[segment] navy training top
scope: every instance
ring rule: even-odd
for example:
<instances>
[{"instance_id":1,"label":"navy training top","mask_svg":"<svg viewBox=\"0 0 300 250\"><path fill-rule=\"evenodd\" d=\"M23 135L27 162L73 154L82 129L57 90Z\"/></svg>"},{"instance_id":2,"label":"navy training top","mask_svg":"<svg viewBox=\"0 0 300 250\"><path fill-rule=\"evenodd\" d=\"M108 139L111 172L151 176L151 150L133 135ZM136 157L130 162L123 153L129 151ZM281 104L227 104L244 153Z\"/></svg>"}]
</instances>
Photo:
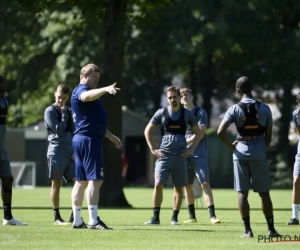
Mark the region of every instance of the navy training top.
<instances>
[{"instance_id":1,"label":"navy training top","mask_svg":"<svg viewBox=\"0 0 300 250\"><path fill-rule=\"evenodd\" d=\"M79 84L73 91L71 98L71 104L75 129L74 135L78 134L90 136L97 136L104 137L106 133L107 127L107 117L102 103L100 99L97 99L93 101L85 102L81 101L80 97L83 92L90 90L90 88L85 84Z\"/></svg>"}]
</instances>

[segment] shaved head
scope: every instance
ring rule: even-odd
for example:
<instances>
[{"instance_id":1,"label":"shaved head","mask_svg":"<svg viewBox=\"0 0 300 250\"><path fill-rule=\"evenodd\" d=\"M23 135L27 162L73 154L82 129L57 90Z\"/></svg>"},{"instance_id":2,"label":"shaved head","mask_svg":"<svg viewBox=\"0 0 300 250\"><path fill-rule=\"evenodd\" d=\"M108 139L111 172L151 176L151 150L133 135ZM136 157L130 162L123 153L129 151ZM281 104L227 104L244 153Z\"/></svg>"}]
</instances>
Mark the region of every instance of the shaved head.
<instances>
[{"instance_id":1,"label":"shaved head","mask_svg":"<svg viewBox=\"0 0 300 250\"><path fill-rule=\"evenodd\" d=\"M243 76L239 78L236 83L236 89L238 89L244 94L250 93L252 90L252 86L250 81L248 77L244 76Z\"/></svg>"}]
</instances>

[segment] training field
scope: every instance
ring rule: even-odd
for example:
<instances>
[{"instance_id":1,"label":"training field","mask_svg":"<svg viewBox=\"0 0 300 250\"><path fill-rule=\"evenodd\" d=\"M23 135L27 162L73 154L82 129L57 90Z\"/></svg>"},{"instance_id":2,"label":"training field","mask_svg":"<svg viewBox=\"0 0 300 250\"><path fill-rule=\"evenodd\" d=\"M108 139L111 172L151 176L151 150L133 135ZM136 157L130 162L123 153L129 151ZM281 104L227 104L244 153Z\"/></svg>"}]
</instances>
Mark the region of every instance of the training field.
<instances>
[{"instance_id":1,"label":"training field","mask_svg":"<svg viewBox=\"0 0 300 250\"><path fill-rule=\"evenodd\" d=\"M52 226L53 214L50 204L49 188L37 188L32 190L14 189L13 200L13 213L16 218L29 224L29 227L6 227L0 226L0 249L112 249L139 249L143 250L190 249L228 249L232 250L239 249L245 250L249 249L300 249L300 242L263 243L258 241L258 235L265 235L267 231L265 220L260 208L260 200L257 194L251 192L249 197L252 210L251 217L254 239L241 239L240 236L243 232L243 226L237 208L237 194L232 190L214 190L216 213L222 223L214 225L210 224L207 209L198 207L196 213L198 220L198 224L173 226L169 223L172 212L172 189L164 189L164 200L161 212L161 225L155 226L147 226L143 223L148 221L152 215L151 203L152 189L148 188L125 188L125 194L129 202L133 205L134 209L99 209L99 214L104 221L115 230L108 231L96 230L74 230L69 226ZM280 234L293 236L300 236L300 226L286 226L287 221L291 218L291 190L273 190L271 194L275 211L275 225ZM63 188L61 192L61 214L64 219L68 219L71 211L70 204L71 188ZM178 217L180 222L188 218L188 211L183 207ZM88 215L85 202L82 214L87 223Z\"/></svg>"}]
</instances>

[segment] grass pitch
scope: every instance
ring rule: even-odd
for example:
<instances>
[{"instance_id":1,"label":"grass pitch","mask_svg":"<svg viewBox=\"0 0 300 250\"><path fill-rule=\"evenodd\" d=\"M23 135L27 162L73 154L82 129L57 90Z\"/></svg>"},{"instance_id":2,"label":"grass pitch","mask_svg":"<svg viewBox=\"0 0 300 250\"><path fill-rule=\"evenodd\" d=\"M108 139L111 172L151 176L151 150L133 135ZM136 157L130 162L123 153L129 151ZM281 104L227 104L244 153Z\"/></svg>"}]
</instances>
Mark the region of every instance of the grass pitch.
<instances>
[{"instance_id":1,"label":"grass pitch","mask_svg":"<svg viewBox=\"0 0 300 250\"><path fill-rule=\"evenodd\" d=\"M296 242L266 243L262 240L258 243L258 235L266 235L267 229L264 217L260 209L260 197L251 191L250 195L251 217L252 227L255 237L251 239L241 239L240 236L243 232L243 227L237 207L237 194L232 190L213 190L217 216L221 220L221 224L212 225L209 220L207 209L204 200L202 209L200 201L196 210L198 224L173 226L169 223L172 212L172 189L164 189L164 200L161 211L161 225L155 226L147 226L143 223L148 221L152 215L151 203L152 189L148 188L125 188L125 194L133 209L105 209L99 208L99 215L109 225L115 229L111 231L83 230L74 230L69 226L53 226L53 213L51 208L49 194L50 188L37 188L32 190L13 189L13 215L18 219L28 223L29 227L6 227L0 226L0 249L113 249L141 249L145 250L188 249L236 249L251 250L256 248L263 249L300 249L300 241ZM293 237L300 235L300 226L286 226L287 221L291 218L291 190L273 190L271 194L273 201L276 228L281 234ZM61 213L63 218L67 220L71 211L70 202L71 188L62 188L61 193ZM180 222L188 218L188 212L186 208L182 208L178 218ZM85 202L82 214L86 222L89 220Z\"/></svg>"}]
</instances>

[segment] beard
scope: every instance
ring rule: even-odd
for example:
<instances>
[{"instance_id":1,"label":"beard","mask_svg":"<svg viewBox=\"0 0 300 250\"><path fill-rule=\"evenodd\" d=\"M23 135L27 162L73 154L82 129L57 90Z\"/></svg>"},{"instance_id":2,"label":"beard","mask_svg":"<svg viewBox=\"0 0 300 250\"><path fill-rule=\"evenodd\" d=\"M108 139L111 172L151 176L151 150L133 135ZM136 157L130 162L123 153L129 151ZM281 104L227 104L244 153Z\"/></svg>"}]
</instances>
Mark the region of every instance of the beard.
<instances>
[{"instance_id":1,"label":"beard","mask_svg":"<svg viewBox=\"0 0 300 250\"><path fill-rule=\"evenodd\" d=\"M172 102L171 104L171 108L172 107L174 108L178 106L178 103L176 102Z\"/></svg>"}]
</instances>

